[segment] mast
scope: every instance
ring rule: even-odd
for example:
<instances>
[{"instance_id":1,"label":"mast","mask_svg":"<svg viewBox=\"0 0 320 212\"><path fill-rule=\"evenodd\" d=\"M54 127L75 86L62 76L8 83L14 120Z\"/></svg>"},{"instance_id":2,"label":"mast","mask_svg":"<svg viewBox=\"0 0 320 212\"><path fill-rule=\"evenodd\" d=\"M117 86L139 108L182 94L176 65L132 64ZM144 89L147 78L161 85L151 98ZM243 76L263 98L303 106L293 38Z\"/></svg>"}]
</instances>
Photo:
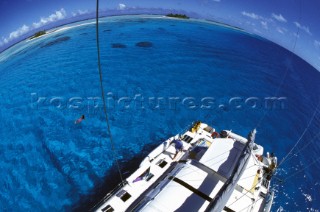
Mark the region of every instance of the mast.
<instances>
[{"instance_id":1,"label":"mast","mask_svg":"<svg viewBox=\"0 0 320 212\"><path fill-rule=\"evenodd\" d=\"M212 200L209 204L205 211L206 212L213 212L222 211L225 207L236 186L246 167L250 158L253 145L255 138L256 131L255 129L249 133L247 140L248 140L245 146L239 159L235 169L233 171L230 177L221 188L217 194Z\"/></svg>"}]
</instances>

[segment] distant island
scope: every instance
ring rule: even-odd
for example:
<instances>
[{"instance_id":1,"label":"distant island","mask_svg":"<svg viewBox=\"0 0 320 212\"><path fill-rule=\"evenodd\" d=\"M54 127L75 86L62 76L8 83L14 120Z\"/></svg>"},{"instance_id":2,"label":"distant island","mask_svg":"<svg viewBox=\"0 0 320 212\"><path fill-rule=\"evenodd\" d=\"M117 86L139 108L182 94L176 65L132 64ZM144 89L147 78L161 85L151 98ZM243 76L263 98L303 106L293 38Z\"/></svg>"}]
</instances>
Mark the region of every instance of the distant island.
<instances>
[{"instance_id":1,"label":"distant island","mask_svg":"<svg viewBox=\"0 0 320 212\"><path fill-rule=\"evenodd\" d=\"M189 17L183 14L175 14L171 13L166 15L167 17L171 17L185 19L189 19Z\"/></svg>"},{"instance_id":2,"label":"distant island","mask_svg":"<svg viewBox=\"0 0 320 212\"><path fill-rule=\"evenodd\" d=\"M43 31L36 32L31 38L30 36L30 40L41 36L47 33L46 32L46 31L43 30Z\"/></svg>"}]
</instances>

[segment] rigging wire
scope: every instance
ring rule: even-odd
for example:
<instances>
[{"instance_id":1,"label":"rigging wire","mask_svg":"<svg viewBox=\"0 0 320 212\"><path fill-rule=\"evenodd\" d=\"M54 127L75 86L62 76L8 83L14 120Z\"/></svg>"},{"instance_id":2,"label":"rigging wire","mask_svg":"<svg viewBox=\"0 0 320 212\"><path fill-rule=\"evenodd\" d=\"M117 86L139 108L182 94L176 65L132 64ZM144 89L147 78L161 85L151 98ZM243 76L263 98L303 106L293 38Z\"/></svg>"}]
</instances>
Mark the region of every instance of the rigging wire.
<instances>
[{"instance_id":1,"label":"rigging wire","mask_svg":"<svg viewBox=\"0 0 320 212\"><path fill-rule=\"evenodd\" d=\"M299 169L301 170L295 172L287 177L283 180L282 180L281 184L285 183L287 180L295 176L308 168L317 162L320 161L320 157L318 157L318 158L314 160L309 164L302 169Z\"/></svg>"},{"instance_id":2,"label":"rigging wire","mask_svg":"<svg viewBox=\"0 0 320 212\"><path fill-rule=\"evenodd\" d=\"M309 128L315 117L318 111L318 108L320 104L320 101L319 101L309 122L307 126L297 141L291 149L285 156L278 165L275 169L271 176L274 176L276 173L276 169L277 171L280 167L282 165L286 162L290 160L295 156L293 154L290 158L289 156L297 146L302 139L305 134ZM319 156L310 164L306 166L298 171L295 172L291 175L283 180L279 180L279 183L283 184L285 182L290 178L305 170L320 160L320 156ZM317 138L320 134L320 132L319 132L306 144L300 149L298 151L296 154L300 153L303 150L315 140L317 139ZM281 184L276 184L276 186L279 186Z\"/></svg>"},{"instance_id":3,"label":"rigging wire","mask_svg":"<svg viewBox=\"0 0 320 212\"><path fill-rule=\"evenodd\" d=\"M96 39L97 51L98 67L100 80L100 84L101 92L103 103L103 108L105 116L105 120L107 125L107 128L109 135L112 151L113 157L115 161L119 174L121 181L121 183L123 183L123 179L121 171L118 160L117 160L115 152L115 146L113 140L112 134L111 132L109 120L107 110L105 97L103 83L102 70L101 66L100 51L99 32L99 0L96 0Z\"/></svg>"},{"instance_id":4,"label":"rigging wire","mask_svg":"<svg viewBox=\"0 0 320 212\"><path fill-rule=\"evenodd\" d=\"M309 128L315 117L318 111L317 110L318 106L319 108L320 102L320 100L318 104L319 105L317 105L313 114L307 126L304 130L303 132L295 144L291 149L288 154L284 157L277 167L279 168L286 160L287 158L297 146L302 139L305 134Z\"/></svg>"},{"instance_id":5,"label":"rigging wire","mask_svg":"<svg viewBox=\"0 0 320 212\"><path fill-rule=\"evenodd\" d=\"M289 69L289 67L287 67L285 73L282 78L280 83L279 86L278 86L274 96L276 96L278 95L281 88L284 83L288 73ZM292 52L293 53L294 53L296 46L299 34L300 34L300 29L301 28L297 27L297 30L293 45ZM264 119L267 115L268 111L266 110L261 118L255 128L258 129L256 128L260 127L260 125ZM300 5L299 3L299 20L301 20L301 1L299 1Z\"/></svg>"},{"instance_id":6,"label":"rigging wire","mask_svg":"<svg viewBox=\"0 0 320 212\"><path fill-rule=\"evenodd\" d=\"M286 159L286 161L287 161L291 160L294 156L298 156L296 155L298 154L308 147L309 145L315 141L316 141L316 139L320 136L320 132L317 134L306 144L291 156Z\"/></svg>"},{"instance_id":7,"label":"rigging wire","mask_svg":"<svg viewBox=\"0 0 320 212\"><path fill-rule=\"evenodd\" d=\"M307 126L295 144L291 149L287 155L286 153L286 155L275 169L273 173L270 175L272 176L276 174L276 170L278 170L280 166L294 157L294 155L288 158L289 155L292 154L293 151L297 146L310 126L316 115L318 111L318 108L320 104L320 100L318 104L319 105L317 105L313 114ZM319 161L320 161L320 156L319 156L306 166L290 175L283 180L278 180L276 184L273 188L274 189L275 189L286 182L291 178L295 176L303 171L307 169ZM317 138L320 134L320 132L319 132L306 144L300 149L298 151L296 154L300 153L303 150L309 145L317 139Z\"/></svg>"},{"instance_id":8,"label":"rigging wire","mask_svg":"<svg viewBox=\"0 0 320 212\"><path fill-rule=\"evenodd\" d=\"M320 157L318 157L309 164L302 169L299 169L301 170L295 172L287 177L283 180L278 180L277 184L275 185L274 185L273 189L275 189L279 187L281 186L279 185L284 185L287 181L293 177L294 177L298 174L312 166L314 164L318 162L319 160L320 162Z\"/></svg>"}]
</instances>

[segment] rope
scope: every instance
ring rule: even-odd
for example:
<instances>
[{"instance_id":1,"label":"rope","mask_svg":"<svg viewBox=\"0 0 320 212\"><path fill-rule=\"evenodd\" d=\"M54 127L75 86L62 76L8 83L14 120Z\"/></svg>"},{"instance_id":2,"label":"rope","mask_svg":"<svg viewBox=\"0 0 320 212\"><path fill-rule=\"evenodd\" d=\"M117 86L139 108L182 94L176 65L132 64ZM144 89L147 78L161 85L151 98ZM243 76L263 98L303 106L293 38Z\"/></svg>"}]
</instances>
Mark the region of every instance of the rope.
<instances>
[{"instance_id":1,"label":"rope","mask_svg":"<svg viewBox=\"0 0 320 212\"><path fill-rule=\"evenodd\" d=\"M96 42L97 48L98 66L100 80L100 84L101 92L103 103L103 108L105 116L106 124L107 124L107 128L109 135L112 151L113 157L115 161L119 174L121 181L122 183L123 181L123 179L119 164L117 159L115 156L115 148L114 144L110 127L108 115L107 110L105 97L103 83L102 78L103 80L102 73L101 65L100 52L99 33L99 0L96 0Z\"/></svg>"},{"instance_id":2,"label":"rope","mask_svg":"<svg viewBox=\"0 0 320 212\"><path fill-rule=\"evenodd\" d=\"M314 118L317 113L317 108L319 107L320 101L319 101L318 105L317 105L313 114L307 126L304 130L302 134L298 140L289 152L282 160L277 167L279 168L285 161L287 158L289 156L299 143L307 131L311 124L314 119Z\"/></svg>"}]
</instances>

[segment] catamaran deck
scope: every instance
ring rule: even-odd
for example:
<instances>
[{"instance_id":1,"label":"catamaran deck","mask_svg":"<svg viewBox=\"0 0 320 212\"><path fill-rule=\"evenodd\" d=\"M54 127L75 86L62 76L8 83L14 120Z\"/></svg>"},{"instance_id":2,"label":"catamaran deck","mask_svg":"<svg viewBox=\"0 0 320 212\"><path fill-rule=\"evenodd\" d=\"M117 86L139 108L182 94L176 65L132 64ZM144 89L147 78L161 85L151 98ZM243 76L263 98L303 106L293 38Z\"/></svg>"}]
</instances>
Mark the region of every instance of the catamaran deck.
<instances>
[{"instance_id":1,"label":"catamaran deck","mask_svg":"<svg viewBox=\"0 0 320 212\"><path fill-rule=\"evenodd\" d=\"M176 151L171 141L178 138L178 135L169 139L163 143L146 157L137 171L134 172L130 177L126 179L127 184L113 196L107 199L98 209L98 211L205 211L209 204L218 193L232 173L245 147L247 139L229 132L231 136L226 138L213 138L211 129L205 124L201 124L199 128L196 132L187 131L183 136L184 149L185 153L181 153L174 162L173 157ZM223 210L228 212L237 211L260 211L267 192L269 184L263 177L263 163L259 161L255 155L251 153L249 160L242 175ZM263 148L258 146L259 153L263 152Z\"/></svg>"}]
</instances>

